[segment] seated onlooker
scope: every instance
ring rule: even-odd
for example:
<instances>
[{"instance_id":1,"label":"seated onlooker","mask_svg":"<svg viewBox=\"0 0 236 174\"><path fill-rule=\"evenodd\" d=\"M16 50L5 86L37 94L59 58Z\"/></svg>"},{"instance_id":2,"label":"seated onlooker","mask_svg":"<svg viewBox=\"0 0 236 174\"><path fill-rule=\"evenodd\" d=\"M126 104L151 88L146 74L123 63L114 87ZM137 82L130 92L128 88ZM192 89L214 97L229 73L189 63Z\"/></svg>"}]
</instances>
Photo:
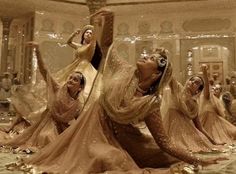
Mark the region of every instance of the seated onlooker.
<instances>
[{"instance_id":1,"label":"seated onlooker","mask_svg":"<svg viewBox=\"0 0 236 174\"><path fill-rule=\"evenodd\" d=\"M21 84L19 79L18 78L18 74L19 73L15 72L11 74L13 75L12 81L12 84L15 85L20 85Z\"/></svg>"},{"instance_id":2,"label":"seated onlooker","mask_svg":"<svg viewBox=\"0 0 236 174\"><path fill-rule=\"evenodd\" d=\"M7 100L7 98L9 98L11 94L11 91L12 81L10 77L10 73L9 72L5 72L4 75L4 76L1 81L1 85L0 96L0 100Z\"/></svg>"}]
</instances>

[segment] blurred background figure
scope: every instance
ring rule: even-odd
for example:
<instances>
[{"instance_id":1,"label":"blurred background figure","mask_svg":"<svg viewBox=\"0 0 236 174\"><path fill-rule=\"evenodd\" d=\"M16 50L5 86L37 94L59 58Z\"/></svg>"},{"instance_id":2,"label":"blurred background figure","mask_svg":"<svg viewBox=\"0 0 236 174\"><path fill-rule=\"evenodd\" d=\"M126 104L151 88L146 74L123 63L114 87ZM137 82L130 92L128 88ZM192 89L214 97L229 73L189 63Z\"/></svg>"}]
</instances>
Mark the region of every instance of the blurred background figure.
<instances>
[{"instance_id":1,"label":"blurred background figure","mask_svg":"<svg viewBox=\"0 0 236 174\"><path fill-rule=\"evenodd\" d=\"M235 105L236 103L234 99L233 101L233 97L230 92L227 91L223 93L221 98L225 108L225 118L230 122L235 125L236 125L236 105Z\"/></svg>"},{"instance_id":2,"label":"blurred background figure","mask_svg":"<svg viewBox=\"0 0 236 174\"><path fill-rule=\"evenodd\" d=\"M9 72L5 72L3 77L1 81L1 87L0 96L0 100L7 100L7 98L9 98L11 94L12 80L10 76L10 73Z\"/></svg>"}]
</instances>

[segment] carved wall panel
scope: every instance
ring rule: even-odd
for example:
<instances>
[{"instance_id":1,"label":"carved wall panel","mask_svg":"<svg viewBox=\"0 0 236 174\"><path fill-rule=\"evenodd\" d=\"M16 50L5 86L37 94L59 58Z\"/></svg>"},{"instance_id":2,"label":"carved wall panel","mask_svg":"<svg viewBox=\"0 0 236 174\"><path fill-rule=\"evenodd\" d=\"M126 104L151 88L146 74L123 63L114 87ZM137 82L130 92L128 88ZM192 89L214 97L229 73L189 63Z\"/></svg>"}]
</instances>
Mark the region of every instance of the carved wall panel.
<instances>
[{"instance_id":1,"label":"carved wall panel","mask_svg":"<svg viewBox=\"0 0 236 174\"><path fill-rule=\"evenodd\" d=\"M53 41L45 41L40 45L41 47L42 51L42 57L43 57L46 64L50 70L51 72L55 72L63 68L67 65L73 61L73 49L68 46L64 46L62 47L59 45L64 43L61 43Z\"/></svg>"},{"instance_id":2,"label":"carved wall panel","mask_svg":"<svg viewBox=\"0 0 236 174\"><path fill-rule=\"evenodd\" d=\"M173 33L173 23L170 21L163 21L160 25L161 31L160 29L160 34L168 34Z\"/></svg>"},{"instance_id":3,"label":"carved wall panel","mask_svg":"<svg viewBox=\"0 0 236 174\"><path fill-rule=\"evenodd\" d=\"M54 24L53 20L49 19L45 19L43 20L42 21L42 25L41 23L42 27L41 25L41 31L54 32Z\"/></svg>"},{"instance_id":4,"label":"carved wall panel","mask_svg":"<svg viewBox=\"0 0 236 174\"><path fill-rule=\"evenodd\" d=\"M150 30L151 27L149 22L147 21L141 21L140 23L139 21L138 28L138 34L142 34L140 35L146 34L150 34L151 31Z\"/></svg>"},{"instance_id":5,"label":"carved wall panel","mask_svg":"<svg viewBox=\"0 0 236 174\"><path fill-rule=\"evenodd\" d=\"M231 21L228 19L212 18L208 18L210 19L197 19L187 20L183 23L182 28L183 26L184 31L189 32L194 32L211 31L218 31L222 30L227 29L231 26Z\"/></svg>"},{"instance_id":6,"label":"carved wall panel","mask_svg":"<svg viewBox=\"0 0 236 174\"><path fill-rule=\"evenodd\" d=\"M123 43L121 43L121 44L117 46L117 52L119 56L120 57L128 61L129 61L129 48L127 44Z\"/></svg>"},{"instance_id":7,"label":"carved wall panel","mask_svg":"<svg viewBox=\"0 0 236 174\"><path fill-rule=\"evenodd\" d=\"M128 24L123 22L124 23L120 23L117 27L117 35L129 35L129 25Z\"/></svg>"},{"instance_id":8,"label":"carved wall panel","mask_svg":"<svg viewBox=\"0 0 236 174\"><path fill-rule=\"evenodd\" d=\"M180 42L181 49L180 51L180 55L181 59L180 68L183 74L182 79L183 83L186 79L186 71L187 63L186 59L188 50L193 50L193 54L194 64L196 72L195 71L196 74L199 69L199 62L223 62L223 66L224 76L228 73L235 69L236 64L235 55L235 38L233 37L230 37L226 38L215 38L193 39L182 39Z\"/></svg>"},{"instance_id":9,"label":"carved wall panel","mask_svg":"<svg viewBox=\"0 0 236 174\"><path fill-rule=\"evenodd\" d=\"M152 52L153 48L153 42L152 40L148 41L150 40L146 41L137 41L135 45L136 54L135 58L136 56L136 60L140 58L142 53L145 52L147 52L149 54Z\"/></svg>"},{"instance_id":10,"label":"carved wall panel","mask_svg":"<svg viewBox=\"0 0 236 174\"><path fill-rule=\"evenodd\" d=\"M74 32L75 28L73 23L69 21L67 21L63 23L63 28L62 33L67 34L72 34L70 33Z\"/></svg>"}]
</instances>

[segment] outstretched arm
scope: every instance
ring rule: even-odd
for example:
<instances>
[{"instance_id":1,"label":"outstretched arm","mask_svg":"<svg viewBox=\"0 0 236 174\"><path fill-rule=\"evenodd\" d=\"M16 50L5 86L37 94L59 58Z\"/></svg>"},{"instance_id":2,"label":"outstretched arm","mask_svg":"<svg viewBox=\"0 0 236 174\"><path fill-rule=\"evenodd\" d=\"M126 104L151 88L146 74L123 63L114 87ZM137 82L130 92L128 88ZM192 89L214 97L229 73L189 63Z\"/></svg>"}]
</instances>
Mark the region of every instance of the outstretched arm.
<instances>
[{"instance_id":1,"label":"outstretched arm","mask_svg":"<svg viewBox=\"0 0 236 174\"><path fill-rule=\"evenodd\" d=\"M107 10L103 10L101 16L103 20L102 31L100 41L102 49L104 54L106 55L109 47L112 44L113 40L113 29L114 17L114 13L111 11Z\"/></svg>"},{"instance_id":2,"label":"outstretched arm","mask_svg":"<svg viewBox=\"0 0 236 174\"><path fill-rule=\"evenodd\" d=\"M45 81L48 83L48 77L50 78L53 84L53 86L59 85L56 82L51 76L47 68L48 67L46 67L41 55L41 52L40 52L38 43L31 41L32 42L28 42L27 45L29 47L35 48L35 51L38 64L39 70Z\"/></svg>"},{"instance_id":3,"label":"outstretched arm","mask_svg":"<svg viewBox=\"0 0 236 174\"><path fill-rule=\"evenodd\" d=\"M100 46L104 55L105 56L106 56L109 46L112 44L113 40L113 29L114 17L114 13L108 9L101 9L92 15L91 16L92 21L94 21L95 30L97 30L97 28L101 28L99 30L99 40Z\"/></svg>"},{"instance_id":4,"label":"outstretched arm","mask_svg":"<svg viewBox=\"0 0 236 174\"><path fill-rule=\"evenodd\" d=\"M188 152L178 148L172 144L171 140L169 138L166 134L163 125L161 115L159 110L157 110L149 116L145 118L145 122L147 126L155 140L162 150L175 157L181 160L190 164L194 164L195 165L199 164L203 165L216 164L218 159L219 160L223 159L224 158L212 159L201 159L196 157L192 154Z\"/></svg>"},{"instance_id":5,"label":"outstretched arm","mask_svg":"<svg viewBox=\"0 0 236 174\"><path fill-rule=\"evenodd\" d=\"M105 65L105 67L108 66L111 70L112 72L116 72L119 68L120 70L122 66L123 68L123 66L128 64L124 59L119 56L117 51L115 47L114 49L114 45L112 44L109 49L107 54L107 58L109 58L105 61L107 61Z\"/></svg>"},{"instance_id":6,"label":"outstretched arm","mask_svg":"<svg viewBox=\"0 0 236 174\"><path fill-rule=\"evenodd\" d=\"M78 48L78 44L74 42L73 41L74 37L80 33L80 29L77 29L76 31L71 34L67 41L67 44L74 49L77 49Z\"/></svg>"},{"instance_id":7,"label":"outstretched arm","mask_svg":"<svg viewBox=\"0 0 236 174\"><path fill-rule=\"evenodd\" d=\"M178 103L179 109L185 112L187 113L185 114L192 115L190 116L196 115L198 108L195 106L197 105L196 101L192 99L192 96L189 91L186 90L177 80L172 77L172 78L169 84L171 91L172 95L176 97Z\"/></svg>"},{"instance_id":8,"label":"outstretched arm","mask_svg":"<svg viewBox=\"0 0 236 174\"><path fill-rule=\"evenodd\" d=\"M204 86L203 93L205 98L208 99L210 98L210 92L209 81L207 73L207 65L205 64L204 63L201 67L203 74L203 78L205 83Z\"/></svg>"},{"instance_id":9,"label":"outstretched arm","mask_svg":"<svg viewBox=\"0 0 236 174\"><path fill-rule=\"evenodd\" d=\"M172 76L170 83L169 84L171 91L172 94L177 94L181 92L181 89L184 87L173 77Z\"/></svg>"}]
</instances>

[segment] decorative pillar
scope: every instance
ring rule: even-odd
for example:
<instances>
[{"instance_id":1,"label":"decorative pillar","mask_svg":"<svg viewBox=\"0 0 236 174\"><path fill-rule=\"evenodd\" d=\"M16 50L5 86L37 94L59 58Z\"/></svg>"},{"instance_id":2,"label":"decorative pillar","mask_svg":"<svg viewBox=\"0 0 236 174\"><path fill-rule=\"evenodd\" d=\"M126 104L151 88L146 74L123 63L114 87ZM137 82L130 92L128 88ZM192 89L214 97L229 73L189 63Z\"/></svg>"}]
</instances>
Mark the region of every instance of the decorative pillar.
<instances>
[{"instance_id":1,"label":"decorative pillar","mask_svg":"<svg viewBox=\"0 0 236 174\"><path fill-rule=\"evenodd\" d=\"M1 61L1 73L5 72L7 71L8 53L8 49L9 37L10 29L10 25L12 21L12 18L8 17L3 17L1 18L3 26L2 39L2 44Z\"/></svg>"},{"instance_id":2,"label":"decorative pillar","mask_svg":"<svg viewBox=\"0 0 236 174\"><path fill-rule=\"evenodd\" d=\"M3 24L2 41L2 45L1 62L1 69L0 71L2 75L2 73L7 71L7 65L8 59L7 61L8 55L8 47L9 37L10 29L10 25L12 21L12 18L8 17L1 17L2 24Z\"/></svg>"},{"instance_id":3,"label":"decorative pillar","mask_svg":"<svg viewBox=\"0 0 236 174\"><path fill-rule=\"evenodd\" d=\"M190 77L194 74L193 67L193 51L192 50L188 50L187 55L187 79Z\"/></svg>"},{"instance_id":4,"label":"decorative pillar","mask_svg":"<svg viewBox=\"0 0 236 174\"><path fill-rule=\"evenodd\" d=\"M92 14L94 13L101 8L106 6L106 0L87 0L87 5L89 9L91 15Z\"/></svg>"},{"instance_id":5,"label":"decorative pillar","mask_svg":"<svg viewBox=\"0 0 236 174\"><path fill-rule=\"evenodd\" d=\"M99 10L101 8L106 6L106 0L87 0L87 5L89 9L90 14L92 14ZM90 24L93 25L94 23L93 18L90 18Z\"/></svg>"},{"instance_id":6,"label":"decorative pillar","mask_svg":"<svg viewBox=\"0 0 236 174\"><path fill-rule=\"evenodd\" d=\"M104 58L106 55L109 47L113 41L113 28L114 16L112 12L109 12L111 13L107 13L104 17L103 15L103 19L98 19L90 18L90 24L94 26L95 26L96 35L98 43L102 51ZM100 9L106 6L106 0L87 0L87 5L89 9L90 13L90 14L94 14L96 12Z\"/></svg>"}]
</instances>

